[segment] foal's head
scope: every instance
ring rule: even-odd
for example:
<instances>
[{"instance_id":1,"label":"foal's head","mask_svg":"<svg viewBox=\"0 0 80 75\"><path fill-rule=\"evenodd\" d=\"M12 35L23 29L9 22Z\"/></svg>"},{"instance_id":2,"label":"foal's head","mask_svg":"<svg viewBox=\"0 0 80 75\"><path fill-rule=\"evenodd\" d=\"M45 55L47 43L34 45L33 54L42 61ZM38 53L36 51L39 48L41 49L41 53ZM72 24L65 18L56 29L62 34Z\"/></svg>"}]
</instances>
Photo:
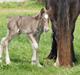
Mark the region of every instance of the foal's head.
<instances>
[{"instance_id":1,"label":"foal's head","mask_svg":"<svg viewBox=\"0 0 80 75\"><path fill-rule=\"evenodd\" d=\"M36 16L36 18L41 22L39 22L42 27L43 27L43 31L46 32L49 30L48 23L49 23L49 19L47 11L45 8L42 8L39 14L39 15Z\"/></svg>"}]
</instances>

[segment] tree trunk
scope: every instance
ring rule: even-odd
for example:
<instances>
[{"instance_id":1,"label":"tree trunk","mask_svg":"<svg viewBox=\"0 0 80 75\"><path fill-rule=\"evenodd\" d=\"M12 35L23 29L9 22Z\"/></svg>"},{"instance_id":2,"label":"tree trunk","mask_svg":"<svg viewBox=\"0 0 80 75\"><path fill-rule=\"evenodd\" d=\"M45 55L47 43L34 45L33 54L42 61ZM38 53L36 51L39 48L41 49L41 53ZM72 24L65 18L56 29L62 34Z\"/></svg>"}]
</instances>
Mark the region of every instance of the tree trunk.
<instances>
[{"instance_id":1,"label":"tree trunk","mask_svg":"<svg viewBox=\"0 0 80 75\"><path fill-rule=\"evenodd\" d=\"M57 43L58 46L57 47L58 52L57 50L57 56L56 65L61 66L63 66L68 67L74 65L72 63L72 59L71 46L71 32L67 31L66 34L66 36L64 31L63 28L61 28L59 33L60 35L59 34L59 39Z\"/></svg>"},{"instance_id":2,"label":"tree trunk","mask_svg":"<svg viewBox=\"0 0 80 75\"><path fill-rule=\"evenodd\" d=\"M72 30L70 24L70 19L69 14L70 16L69 11L69 2L66 0L59 0L58 10L56 22L57 23L55 27L55 23L54 25L55 29L54 27L55 31L55 38L57 45L57 57L56 61L55 66L63 66L68 67L73 65L72 58L72 52L71 48L72 44L71 46L72 42L71 44L72 39L72 35L71 34Z\"/></svg>"},{"instance_id":3,"label":"tree trunk","mask_svg":"<svg viewBox=\"0 0 80 75\"><path fill-rule=\"evenodd\" d=\"M79 2L76 0L75 0L75 4L74 1L65 0L61 0L57 1L57 4L55 0L48 0L48 4L46 6L48 7L45 7L49 9L48 10L51 8L52 8L51 11L53 12L48 13L51 15L49 15L50 17L53 28L52 27L53 33L52 48L50 54L48 56L49 59L51 59L55 58L56 60L56 61L55 65L62 66L67 66L65 67L71 66L74 64L72 63L76 61L74 50L73 43L74 38L73 33L74 33L75 25L76 20L79 15L79 13L80 13L78 9L79 9ZM54 21L56 21L56 25L55 26ZM55 10L56 9L58 10ZM51 13L53 14L50 14Z\"/></svg>"},{"instance_id":4,"label":"tree trunk","mask_svg":"<svg viewBox=\"0 0 80 75\"><path fill-rule=\"evenodd\" d=\"M57 43L55 39L55 35L53 31L52 38L53 38L52 43L51 50L48 56L46 57L49 59L56 59L57 57ZM72 35L71 45L71 49L72 57L72 61L75 62L77 61L75 55L73 43L74 39L73 32L75 31L73 30L72 34L71 37Z\"/></svg>"}]
</instances>

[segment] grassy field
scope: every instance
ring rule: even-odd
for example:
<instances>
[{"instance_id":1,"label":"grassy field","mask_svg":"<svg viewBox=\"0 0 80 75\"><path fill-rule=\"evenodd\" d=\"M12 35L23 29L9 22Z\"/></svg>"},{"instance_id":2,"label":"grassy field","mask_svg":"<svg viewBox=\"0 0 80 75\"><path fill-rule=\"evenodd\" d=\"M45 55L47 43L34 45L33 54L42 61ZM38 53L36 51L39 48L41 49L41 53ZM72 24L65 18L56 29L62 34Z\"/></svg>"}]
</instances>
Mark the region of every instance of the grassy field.
<instances>
[{"instance_id":1,"label":"grassy field","mask_svg":"<svg viewBox=\"0 0 80 75\"><path fill-rule=\"evenodd\" d=\"M18 2L20 3L13 2L5 3L7 2L1 3L0 4L0 9L6 9L4 8L11 9L28 9L26 10L30 9L28 10L33 10L34 7L34 9L38 9L42 7L44 4L41 4L36 1L38 0L29 0L25 2ZM32 7L33 7L33 8L32 8Z\"/></svg>"},{"instance_id":2,"label":"grassy field","mask_svg":"<svg viewBox=\"0 0 80 75\"><path fill-rule=\"evenodd\" d=\"M43 65L45 67L41 68L40 68L36 66L32 66L31 63L31 59L32 51L30 42L26 36L27 35L21 34L20 36L16 36L11 42L9 46L10 53L11 63L10 65L6 65L5 62L1 63L0 66L0 75L80 75L80 41L79 43L80 39L80 34L79 36L80 28L80 17L78 17L78 19L76 23L76 26L74 34L75 37L74 42L74 46L76 55L78 62L76 62L74 67L65 69L66 68L59 67L61 68L57 68L53 66L54 62L54 60L45 60L44 58L49 54L51 47L51 30L47 33L43 33L41 37L39 48L40 48L40 61ZM0 41L1 39L1 38L5 36L7 32L7 28L8 16L24 15L34 15L44 6L40 4L35 4L37 3L33 0L25 3L24 4L26 5L22 5L21 3L20 7L16 4L18 3L10 3L0 4ZM24 11L26 12L21 11L17 12L15 11L13 12L12 10L26 10L24 9L29 10L31 10L29 11ZM8 12L7 10L11 10L12 12ZM4 57L3 60L5 59ZM34 12L33 10L34 8ZM9 5L10 4L12 5ZM6 11L3 11L4 10Z\"/></svg>"}]
</instances>

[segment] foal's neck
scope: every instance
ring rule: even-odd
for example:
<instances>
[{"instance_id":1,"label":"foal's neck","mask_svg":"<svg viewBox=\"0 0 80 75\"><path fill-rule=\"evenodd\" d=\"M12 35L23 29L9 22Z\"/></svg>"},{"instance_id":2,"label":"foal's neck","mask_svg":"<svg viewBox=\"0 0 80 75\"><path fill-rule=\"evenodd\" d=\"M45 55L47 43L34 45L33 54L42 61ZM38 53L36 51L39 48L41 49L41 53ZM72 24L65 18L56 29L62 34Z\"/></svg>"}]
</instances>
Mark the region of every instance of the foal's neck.
<instances>
[{"instance_id":1,"label":"foal's neck","mask_svg":"<svg viewBox=\"0 0 80 75\"><path fill-rule=\"evenodd\" d=\"M42 19L39 19L38 22L37 31L42 33L43 32L43 28Z\"/></svg>"}]
</instances>

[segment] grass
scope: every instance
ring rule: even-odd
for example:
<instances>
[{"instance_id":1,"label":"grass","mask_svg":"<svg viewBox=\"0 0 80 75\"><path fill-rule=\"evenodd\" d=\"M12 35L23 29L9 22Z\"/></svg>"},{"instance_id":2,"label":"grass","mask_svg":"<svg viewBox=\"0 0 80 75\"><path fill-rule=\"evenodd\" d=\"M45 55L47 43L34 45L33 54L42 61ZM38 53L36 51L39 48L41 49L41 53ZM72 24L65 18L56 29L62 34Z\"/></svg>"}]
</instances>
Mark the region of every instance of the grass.
<instances>
[{"instance_id":1,"label":"grass","mask_svg":"<svg viewBox=\"0 0 80 75\"><path fill-rule=\"evenodd\" d=\"M8 2L0 3L0 9L6 9L4 8L9 9L25 9L29 10L27 9L31 10L35 9L33 10L41 8L43 5L44 4L40 4L36 1L38 0L29 0L25 2L18 2L20 3L15 2L11 2L7 3Z\"/></svg>"},{"instance_id":2,"label":"grass","mask_svg":"<svg viewBox=\"0 0 80 75\"><path fill-rule=\"evenodd\" d=\"M53 66L54 62L54 60L45 60L44 58L49 54L51 47L51 41L52 43L51 36L51 30L47 33L43 33L41 37L40 44L40 61L43 65L44 66L43 68L39 68L36 66L32 66L31 63L31 59L32 51L30 42L26 36L27 35L21 34L20 36L16 36L11 42L9 46L10 57L11 59L11 63L10 65L6 65L4 61L1 65L0 63L0 75L80 75L80 49L79 51L80 47L80 34L79 36L80 28L80 17L78 17L76 24L76 26L74 34L75 38L74 41L74 45L76 56L78 61L75 65L74 67L70 68L62 68L64 67L57 68ZM7 32L7 28L8 16L24 15L34 15L38 12L17 12L13 11L15 12L10 12L6 11L6 13L4 12L0 12L0 40L5 36ZM5 3L4 6L6 7L3 8L2 6L0 3L0 9L1 7L0 11L2 11L2 7L3 9L7 10L8 9L14 10L13 9L17 10L15 9L21 9L19 10L26 9L30 9L30 7L32 11L33 9L33 4L29 5L31 6L25 7L25 8L21 6L22 7L17 8L19 7L15 4L17 3L12 3L10 4L14 4L8 7L7 4L9 3ZM43 5L36 5L36 2L33 0L28 2L30 3L28 4L33 3L35 3L36 9L35 7L34 11L38 10L37 11L43 7ZM12 6L14 6L14 8L12 8ZM24 3L27 4L29 3ZM24 4L23 6L25 6ZM5 59L4 57L3 59Z\"/></svg>"}]
</instances>

